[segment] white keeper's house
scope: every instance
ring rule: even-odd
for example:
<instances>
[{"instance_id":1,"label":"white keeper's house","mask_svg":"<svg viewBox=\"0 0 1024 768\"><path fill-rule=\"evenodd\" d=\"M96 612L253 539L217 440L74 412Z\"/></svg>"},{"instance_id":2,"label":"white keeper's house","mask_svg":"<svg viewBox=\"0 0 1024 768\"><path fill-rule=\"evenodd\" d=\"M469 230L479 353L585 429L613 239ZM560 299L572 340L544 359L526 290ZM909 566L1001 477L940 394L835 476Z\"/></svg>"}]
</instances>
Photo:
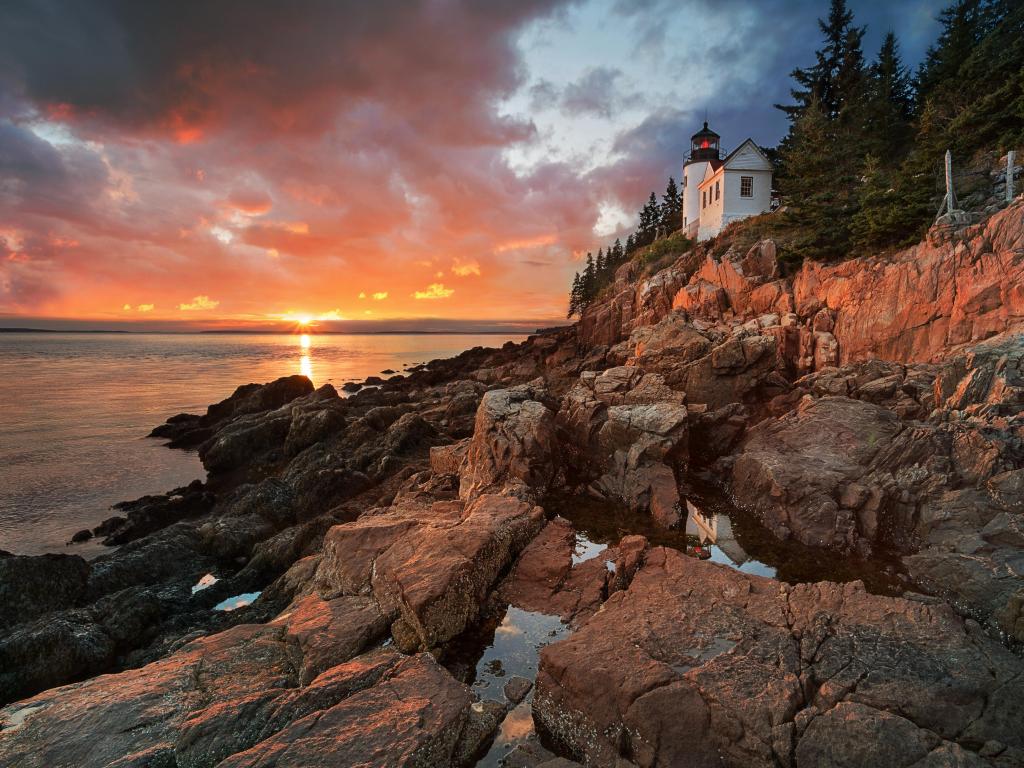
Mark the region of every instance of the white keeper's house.
<instances>
[{"instance_id":1,"label":"white keeper's house","mask_svg":"<svg viewBox=\"0 0 1024 768\"><path fill-rule=\"evenodd\" d=\"M690 152L683 165L683 230L689 237L704 240L716 236L728 223L769 211L772 204L773 166L763 151L749 137L723 159L720 147L720 136L709 128L706 121L702 130L692 136Z\"/></svg>"}]
</instances>

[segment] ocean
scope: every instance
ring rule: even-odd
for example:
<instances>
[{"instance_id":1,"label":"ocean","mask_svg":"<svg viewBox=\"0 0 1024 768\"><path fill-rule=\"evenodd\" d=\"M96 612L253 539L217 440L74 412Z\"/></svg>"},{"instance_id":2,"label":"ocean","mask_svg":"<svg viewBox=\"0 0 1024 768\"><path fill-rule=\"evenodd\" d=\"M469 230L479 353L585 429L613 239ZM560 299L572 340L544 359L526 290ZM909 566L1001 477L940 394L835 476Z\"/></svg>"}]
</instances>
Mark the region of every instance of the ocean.
<instances>
[{"instance_id":1,"label":"ocean","mask_svg":"<svg viewBox=\"0 0 1024 768\"><path fill-rule=\"evenodd\" d=\"M110 505L151 493L161 493L206 476L195 453L167 449L160 440L145 437L153 427L179 412L203 413L207 405L229 396L239 384L263 383L285 375L304 373L318 386L330 382L340 390L344 382L456 354L476 346L496 347L524 336L443 334L331 335L31 333L1 333L0 338L0 549L19 554L74 552L88 556L104 550L97 542L66 547L74 531L92 527L113 514Z\"/></svg>"}]
</instances>

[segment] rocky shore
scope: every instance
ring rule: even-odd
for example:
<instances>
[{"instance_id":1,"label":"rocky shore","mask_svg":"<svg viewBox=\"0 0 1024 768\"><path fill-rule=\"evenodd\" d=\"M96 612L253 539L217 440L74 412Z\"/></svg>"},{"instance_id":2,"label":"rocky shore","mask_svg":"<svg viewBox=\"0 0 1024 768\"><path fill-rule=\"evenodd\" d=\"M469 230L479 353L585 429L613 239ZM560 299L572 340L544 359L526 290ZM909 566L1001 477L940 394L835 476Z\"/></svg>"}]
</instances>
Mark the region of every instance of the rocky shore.
<instances>
[{"instance_id":1,"label":"rocky shore","mask_svg":"<svg viewBox=\"0 0 1024 768\"><path fill-rule=\"evenodd\" d=\"M770 240L741 251L703 244L649 275L640 259L622 266L609 290L571 327L547 330L498 350L476 349L361 388L347 396L298 376L243 387L201 415L176 415L153 431L174 449L197 450L209 476L204 482L127 503L93 532L115 549L90 561L73 554L0 557L0 765L23 766L535 766L1022 766L1024 754L1024 202L967 228L932 230L926 242L900 253L783 273ZM575 512L583 506L604 532L602 542ZM815 562L811 570L786 568L796 553Z\"/></svg>"}]
</instances>

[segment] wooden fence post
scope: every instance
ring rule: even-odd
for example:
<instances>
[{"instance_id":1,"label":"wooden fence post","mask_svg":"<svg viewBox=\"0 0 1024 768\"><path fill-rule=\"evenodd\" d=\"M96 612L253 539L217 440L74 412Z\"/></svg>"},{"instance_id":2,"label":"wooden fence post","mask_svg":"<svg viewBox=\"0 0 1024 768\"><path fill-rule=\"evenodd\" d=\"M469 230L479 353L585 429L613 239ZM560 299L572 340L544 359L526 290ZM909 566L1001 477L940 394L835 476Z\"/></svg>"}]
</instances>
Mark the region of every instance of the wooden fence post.
<instances>
[{"instance_id":1,"label":"wooden fence post","mask_svg":"<svg viewBox=\"0 0 1024 768\"><path fill-rule=\"evenodd\" d=\"M952 166L952 158L951 151L947 150L945 157L945 171L947 203L947 212L951 212L957 208L957 202L955 197L955 193L953 185Z\"/></svg>"},{"instance_id":2,"label":"wooden fence post","mask_svg":"<svg viewBox=\"0 0 1024 768\"><path fill-rule=\"evenodd\" d=\"M942 216L944 210L948 213L952 213L956 208L956 203L952 172L952 155L949 149L945 154L945 171L946 193L936 215L936 220Z\"/></svg>"}]
</instances>

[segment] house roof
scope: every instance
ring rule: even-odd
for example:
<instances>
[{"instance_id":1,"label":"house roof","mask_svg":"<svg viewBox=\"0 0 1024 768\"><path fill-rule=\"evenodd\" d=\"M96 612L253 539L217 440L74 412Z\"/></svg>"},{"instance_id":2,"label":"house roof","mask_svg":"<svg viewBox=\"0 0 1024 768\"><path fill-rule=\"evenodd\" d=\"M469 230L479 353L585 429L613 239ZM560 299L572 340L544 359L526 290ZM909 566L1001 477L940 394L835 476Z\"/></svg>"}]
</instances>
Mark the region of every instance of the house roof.
<instances>
[{"instance_id":1,"label":"house roof","mask_svg":"<svg viewBox=\"0 0 1024 768\"><path fill-rule=\"evenodd\" d=\"M742 142L739 146L727 155L723 160L715 161L709 165L702 180L698 184L698 188L702 188L709 184L715 177L720 176L723 169L729 169L730 162L735 158L749 145L765 163L766 167L758 170L769 172L774 170L770 160L767 157L764 152L752 139L748 138ZM752 172L759 169L753 169L745 168L741 170Z\"/></svg>"},{"instance_id":2,"label":"house roof","mask_svg":"<svg viewBox=\"0 0 1024 768\"><path fill-rule=\"evenodd\" d=\"M723 162L726 165L748 145L753 148L760 157L771 167L771 162L764 152L751 138L747 138L735 149L727 155Z\"/></svg>"}]
</instances>

